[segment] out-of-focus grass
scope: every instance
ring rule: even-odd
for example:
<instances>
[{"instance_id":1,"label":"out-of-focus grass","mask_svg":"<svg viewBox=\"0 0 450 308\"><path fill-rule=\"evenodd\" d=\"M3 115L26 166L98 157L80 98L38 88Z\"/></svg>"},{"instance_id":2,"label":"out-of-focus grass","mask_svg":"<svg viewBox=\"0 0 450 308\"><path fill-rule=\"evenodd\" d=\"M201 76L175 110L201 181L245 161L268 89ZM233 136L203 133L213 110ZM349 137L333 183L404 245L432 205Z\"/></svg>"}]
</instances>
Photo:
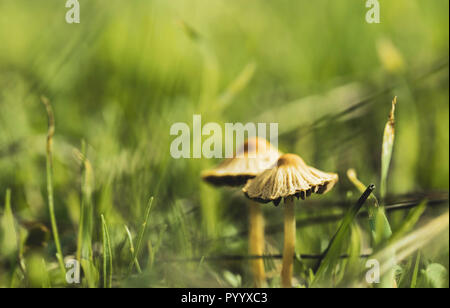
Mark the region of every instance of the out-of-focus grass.
<instances>
[{"instance_id":1,"label":"out-of-focus grass","mask_svg":"<svg viewBox=\"0 0 450 308\"><path fill-rule=\"evenodd\" d=\"M109 281L103 270L104 261L102 213L107 224L112 265L112 286L252 286L248 261L199 262L165 262L174 259L228 254L246 255L247 237L227 237L247 229L245 201L238 190L212 188L200 181L200 172L218 162L206 159L174 160L170 155L170 125L180 121L192 124L192 114L202 114L202 121L233 122L263 121L279 123L281 150L298 153L308 162L324 170L339 172L341 180L331 194L301 202L297 214L299 220L344 213L359 195L344 175L349 168L355 168L363 183L380 183L380 152L384 128L392 97L398 95L400 103L396 111L396 136L385 200L399 201L440 192L448 193L449 182L448 1L381 1L381 24L367 24L364 19L366 9L363 1L206 1L93 1L81 0L81 24L66 25L64 2L15 0L0 2L0 200L12 200L0 208L0 286L63 286L55 257L56 249L44 228L35 228L39 223L50 228L46 192L45 163L46 113L39 101L42 94L50 99L55 113L54 168L53 184L55 209L63 254L67 258L81 258L84 275L81 286L99 287ZM448 236L444 234L420 247L420 258L408 254L399 264L401 270L400 287L448 285ZM364 279L365 261L354 256L371 248L368 222L359 220L352 226L341 250L352 258L339 261L329 281L340 285L356 286ZM321 254L339 226L339 221L297 227L298 253ZM438 207L427 207L420 219L404 210L388 215L394 238L399 231L405 237L405 220L418 221L416 226L406 225L410 233L448 210L448 203ZM137 258L143 273L135 269L128 275L129 264L134 261L129 244L137 242L150 195L156 199ZM308 286L312 281L315 261L296 260L294 276L297 284ZM280 253L283 235L278 232L266 235L268 253ZM266 260L270 286L279 286L279 260ZM268 228L282 222L281 211L267 205L264 209ZM11 243L11 232L17 235L16 244Z\"/></svg>"}]
</instances>

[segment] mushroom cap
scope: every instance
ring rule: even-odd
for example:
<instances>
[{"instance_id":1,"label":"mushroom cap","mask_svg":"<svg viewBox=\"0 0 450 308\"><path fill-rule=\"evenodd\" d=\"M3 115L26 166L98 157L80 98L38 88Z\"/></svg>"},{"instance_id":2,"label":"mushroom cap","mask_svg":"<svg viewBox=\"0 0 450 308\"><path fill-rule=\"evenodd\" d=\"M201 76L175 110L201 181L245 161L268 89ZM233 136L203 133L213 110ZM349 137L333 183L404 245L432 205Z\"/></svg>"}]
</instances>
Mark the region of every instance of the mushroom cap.
<instances>
[{"instance_id":1,"label":"mushroom cap","mask_svg":"<svg viewBox=\"0 0 450 308\"><path fill-rule=\"evenodd\" d=\"M245 184L248 180L253 178L262 172L273 167L277 161L281 154L278 150L269 143L266 139L258 137L248 138L233 158L229 158L225 160L215 168L210 170L205 171L202 175L203 180L215 185L240 186Z\"/></svg>"},{"instance_id":2,"label":"mushroom cap","mask_svg":"<svg viewBox=\"0 0 450 308\"><path fill-rule=\"evenodd\" d=\"M293 154L285 154L279 157L275 166L271 169L265 171L247 183L243 189L243 191L248 198L264 203L272 202L276 205L280 204L281 199L293 196L304 199L314 193L323 194L331 190L338 180L338 175L334 173L330 173L324 172L309 166L297 155Z\"/></svg>"}]
</instances>

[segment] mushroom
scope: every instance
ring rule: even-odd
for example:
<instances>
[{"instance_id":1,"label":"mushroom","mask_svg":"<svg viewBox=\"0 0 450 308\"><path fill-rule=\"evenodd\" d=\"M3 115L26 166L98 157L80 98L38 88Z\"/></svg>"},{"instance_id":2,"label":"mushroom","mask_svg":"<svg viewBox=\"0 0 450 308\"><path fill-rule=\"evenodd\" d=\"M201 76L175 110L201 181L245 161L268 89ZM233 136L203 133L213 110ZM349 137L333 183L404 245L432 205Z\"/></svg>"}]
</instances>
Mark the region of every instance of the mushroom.
<instances>
[{"instance_id":1,"label":"mushroom","mask_svg":"<svg viewBox=\"0 0 450 308\"><path fill-rule=\"evenodd\" d=\"M253 178L262 172L273 167L277 161L281 154L278 150L269 143L265 138L253 137L246 141L233 158L226 159L214 169L207 171L202 174L202 179L217 186L241 186L247 183L248 180ZM251 200L249 203L249 251L250 255L262 256L264 252L264 219L262 214L261 205ZM251 266L257 288L265 285L264 259L260 258L251 261Z\"/></svg>"},{"instance_id":2,"label":"mushroom","mask_svg":"<svg viewBox=\"0 0 450 308\"><path fill-rule=\"evenodd\" d=\"M243 191L247 197L253 200L264 203L272 202L277 206L283 198L285 202L284 215L284 241L283 258L281 278L283 287L291 287L292 274L293 270L293 262L295 251L295 244L296 230L294 210L294 197L304 199L314 193L323 194L331 190L338 180L338 175L334 173L327 173L308 166L298 155L292 154L285 154L279 157L275 166L271 169L265 171L247 183L243 189Z\"/></svg>"},{"instance_id":3,"label":"mushroom","mask_svg":"<svg viewBox=\"0 0 450 308\"><path fill-rule=\"evenodd\" d=\"M258 137L253 137L246 140L246 141L233 158L226 159L214 169L206 171L202 175L203 180L217 186L241 186L247 183L248 180L254 178L262 172L273 167L277 160L281 155L279 151L269 143L266 139Z\"/></svg>"}]
</instances>

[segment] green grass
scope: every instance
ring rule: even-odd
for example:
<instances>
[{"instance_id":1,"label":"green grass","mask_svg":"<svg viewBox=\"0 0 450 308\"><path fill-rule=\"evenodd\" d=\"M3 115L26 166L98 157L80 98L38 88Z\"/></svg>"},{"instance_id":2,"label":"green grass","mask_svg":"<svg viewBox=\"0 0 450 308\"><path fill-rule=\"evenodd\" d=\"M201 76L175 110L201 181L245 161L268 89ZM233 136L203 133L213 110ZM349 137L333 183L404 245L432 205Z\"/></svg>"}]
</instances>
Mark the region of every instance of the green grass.
<instances>
[{"instance_id":1,"label":"green grass","mask_svg":"<svg viewBox=\"0 0 450 308\"><path fill-rule=\"evenodd\" d=\"M101 215L102 225L102 230L103 252L103 288L112 288L113 270L113 257L110 237L107 224L105 219L103 215Z\"/></svg>"},{"instance_id":2,"label":"green grass","mask_svg":"<svg viewBox=\"0 0 450 308\"><path fill-rule=\"evenodd\" d=\"M0 1L0 51L0 201L0 249L0 287L253 287L248 259L246 199L238 189L218 189L201 182L200 172L217 164L220 160L198 159L173 159L170 155L170 126L177 121L192 124L192 114L201 114L203 123L279 122L279 146L282 151L296 153L318 169L340 173L340 181L330 193L297 203L297 256L294 266L294 285L300 287L322 286L377 287L365 283L367 255L380 258L384 272L393 274L398 287L448 287L449 254L448 223L449 153L449 95L448 80L449 32L448 1L381 0L381 24L370 25L364 22L365 2L320 0L316 1L202 1L198 0L109 2L81 0L81 24L71 26L64 21L66 7L53 1ZM263 208L266 224L266 250L268 255L279 255L283 245L282 210L266 204ZM80 286L65 284L63 258L80 260L83 274ZM40 101L44 95L53 108L55 125L52 151L47 155L48 116ZM265 259L269 287L279 287L280 258ZM394 96L399 97L395 113L395 139L387 143L383 135ZM370 182L379 187L356 216L349 214L362 192ZM299 258L303 255L319 255L332 251L321 261L320 280L317 276L318 259ZM400 210L394 209L412 202L417 206ZM344 176L350 168L358 172L351 178ZM346 232L336 233L343 224ZM155 207L148 198L154 195Z\"/></svg>"},{"instance_id":3,"label":"green grass","mask_svg":"<svg viewBox=\"0 0 450 308\"><path fill-rule=\"evenodd\" d=\"M56 249L56 257L58 261L63 279L65 279L65 267L63 259L64 258L59 238L59 234L56 220L54 203L53 182L53 139L55 132L55 123L53 111L49 102L46 97L42 97L42 101L45 106L47 112L48 120L47 146L46 144L47 151L46 155L47 193L49 211L52 230L52 232Z\"/></svg>"}]
</instances>

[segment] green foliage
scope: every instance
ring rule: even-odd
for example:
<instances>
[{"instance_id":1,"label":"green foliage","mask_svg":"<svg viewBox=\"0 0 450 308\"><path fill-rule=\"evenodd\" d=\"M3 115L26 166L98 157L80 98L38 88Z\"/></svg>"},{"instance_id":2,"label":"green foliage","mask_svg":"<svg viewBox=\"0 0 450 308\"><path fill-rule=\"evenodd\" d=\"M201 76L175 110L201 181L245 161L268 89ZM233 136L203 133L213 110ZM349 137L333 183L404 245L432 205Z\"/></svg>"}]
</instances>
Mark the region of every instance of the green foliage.
<instances>
[{"instance_id":1,"label":"green foliage","mask_svg":"<svg viewBox=\"0 0 450 308\"><path fill-rule=\"evenodd\" d=\"M224 271L223 275L225 280L234 288L237 288L242 287L242 278L238 275L232 273L228 271Z\"/></svg>"},{"instance_id":2,"label":"green foliage","mask_svg":"<svg viewBox=\"0 0 450 308\"><path fill-rule=\"evenodd\" d=\"M427 266L426 268L421 271L422 275L422 279L421 286L431 288L449 288L449 274L447 268L440 264L432 263Z\"/></svg>"},{"instance_id":3,"label":"green foliage","mask_svg":"<svg viewBox=\"0 0 450 308\"><path fill-rule=\"evenodd\" d=\"M45 107L47 112L48 122L48 127L46 149L46 161L47 199L51 223L53 236L56 248L56 257L58 261L60 268L62 276L65 277L65 267L63 261L63 255L61 245L59 238L59 233L56 220L55 208L54 203L53 180L53 139L55 132L55 123L53 111L50 103L47 98L43 97L41 99Z\"/></svg>"},{"instance_id":4,"label":"green foliage","mask_svg":"<svg viewBox=\"0 0 450 308\"><path fill-rule=\"evenodd\" d=\"M133 268L133 264L138 264L137 261L144 240L144 236L146 231L147 225L150 215L153 203L153 197L151 197L148 202L148 203L145 214L143 223L142 223L136 243L136 250L132 249L132 242L130 235L130 247L133 251L134 252L132 255L132 260L130 264L130 272ZM128 230L127 229L127 233L130 234Z\"/></svg>"},{"instance_id":5,"label":"green foliage","mask_svg":"<svg viewBox=\"0 0 450 308\"><path fill-rule=\"evenodd\" d=\"M101 215L102 227L103 254L103 288L112 288L113 266L113 260L111 242L107 224L105 219L103 215Z\"/></svg>"},{"instance_id":6,"label":"green foliage","mask_svg":"<svg viewBox=\"0 0 450 308\"><path fill-rule=\"evenodd\" d=\"M336 233L333 237L328 246L318 268L312 283L313 286L319 283L323 283L326 281L330 281L338 261L339 261L342 251L342 246L343 248L349 236L349 232L356 217L361 208L374 190L374 185L370 185L365 191L358 201L349 210L344 217Z\"/></svg>"},{"instance_id":7,"label":"green foliage","mask_svg":"<svg viewBox=\"0 0 450 308\"><path fill-rule=\"evenodd\" d=\"M0 223L0 246L2 249L2 255L8 258L14 258L14 254L18 253L18 237L16 229L16 225L11 206L11 190L8 189L6 192L4 212L1 218Z\"/></svg>"},{"instance_id":8,"label":"green foliage","mask_svg":"<svg viewBox=\"0 0 450 308\"><path fill-rule=\"evenodd\" d=\"M82 283L72 287L252 287L246 232L248 225L245 199L238 189L218 189L201 182L200 172L215 165L220 160L194 159L173 159L170 155L170 126L177 122L191 123L193 114L201 114L203 123L278 122L280 150L300 154L306 162L322 170L338 172L341 179L332 192L299 202L294 286L364 286L365 260L361 254L379 257L384 267L397 276L398 287L448 287L448 225L442 217L448 210L449 165L448 42L448 1L403 0L382 2L382 24L365 24L365 4L348 1L200 1L196 0L156 1L81 1L81 23L73 26L64 22L65 6L49 1L0 1L0 12L9 18L0 21L0 222L0 287L65 287L63 257L81 260ZM266 254L279 255L282 248L282 211L269 205L263 207L266 224ZM352 204L369 183L381 183L379 196L372 195L356 215ZM265 259L269 286L279 287L279 258ZM395 145L392 125L385 126L389 103L395 95L400 99L395 114ZM55 126L48 125L40 96L47 96L54 113ZM328 251L317 273L317 260L298 257L302 254L318 255ZM421 203L408 210L385 210L411 203ZM349 181L343 176L349 168L359 171ZM207 258L216 256L243 256L236 260ZM155 196L159 206L153 208L148 195ZM46 151L47 134L52 146Z\"/></svg>"},{"instance_id":9,"label":"green foliage","mask_svg":"<svg viewBox=\"0 0 450 308\"><path fill-rule=\"evenodd\" d=\"M390 113L389 118L385 126L383 137L382 149L381 154L381 171L380 192L381 198L384 199L386 194L387 181L390 163L391 163L392 154L394 146L395 132L395 121L394 114L397 101L397 97L394 97L392 104L392 108Z\"/></svg>"}]
</instances>

